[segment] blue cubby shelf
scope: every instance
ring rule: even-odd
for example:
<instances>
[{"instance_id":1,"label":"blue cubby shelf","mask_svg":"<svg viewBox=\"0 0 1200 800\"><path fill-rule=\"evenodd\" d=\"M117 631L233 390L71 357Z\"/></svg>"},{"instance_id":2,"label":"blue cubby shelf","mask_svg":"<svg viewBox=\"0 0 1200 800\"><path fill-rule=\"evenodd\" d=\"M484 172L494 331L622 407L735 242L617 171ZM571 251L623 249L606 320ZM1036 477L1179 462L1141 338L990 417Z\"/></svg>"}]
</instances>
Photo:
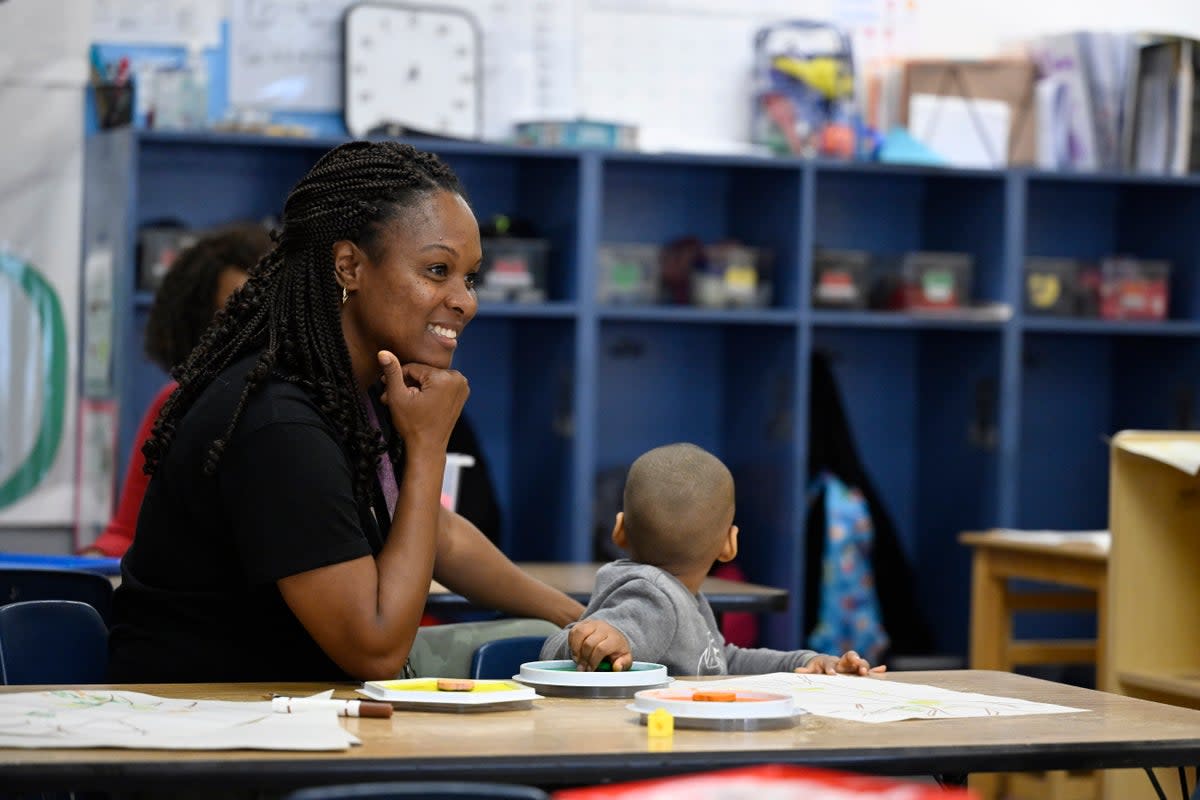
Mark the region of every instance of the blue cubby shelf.
<instances>
[{"instance_id":1,"label":"blue cubby shelf","mask_svg":"<svg viewBox=\"0 0 1200 800\"><path fill-rule=\"evenodd\" d=\"M797 324L798 316L797 312L781 309L754 309L716 308L712 309L675 306L599 306L596 312L598 319L606 321L631 321L712 325L784 326Z\"/></svg>"},{"instance_id":2,"label":"blue cubby shelf","mask_svg":"<svg viewBox=\"0 0 1200 800\"><path fill-rule=\"evenodd\" d=\"M999 331L1005 325L1005 320L957 313L931 313L919 314L885 311L858 311L814 310L808 313L813 326L825 328L927 330Z\"/></svg>"},{"instance_id":3,"label":"blue cubby shelf","mask_svg":"<svg viewBox=\"0 0 1200 800\"><path fill-rule=\"evenodd\" d=\"M556 301L541 303L481 302L478 307L476 318L541 319L557 319L570 320L575 318L578 313L577 304L572 302Z\"/></svg>"},{"instance_id":4,"label":"blue cubby shelf","mask_svg":"<svg viewBox=\"0 0 1200 800\"><path fill-rule=\"evenodd\" d=\"M961 530L990 527L1093 528L1106 525L1108 437L1122 428L1195 427L1200 419L1200 188L1200 178L947 169L738 156L620 153L412 139L443 156L459 174L481 219L500 212L531 218L550 240L555 266L544 304L483 303L455 359L473 387L466 409L490 458L505 517L504 549L519 560L590 561L613 511L596 501L598 478L620 470L645 449L670 441L691 440L718 454L736 475L742 561L751 579L789 589L789 608L766 619L766 645L792 648L805 640L805 540L822 532L805 530L811 446L822 430L808 430L813 358L828 358L861 463L883 502L919 582L913 591L943 653L966 655L970 555L955 540ZM123 469L142 410L166 377L141 356L141 331L153 295L136 289L136 230L148 221L170 217L196 227L277 214L292 184L340 138L292 139L209 132L165 133L123 130L88 137L84 248L111 247L115 260L114 394L120 401L118 470ZM712 309L672 306L608 306L597 302L596 250L605 242L664 243L687 235L710 241L733 239L773 252L773 297L768 308ZM975 264L972 299L988 312L944 315L819 309L811 306L812 256L817 247L852 248L882 255L919 249L970 252ZM1117 253L1172 261L1170 320L1157 323L1038 317L1022 313L1022 266L1030 256L1097 258Z\"/></svg>"},{"instance_id":5,"label":"blue cubby shelf","mask_svg":"<svg viewBox=\"0 0 1200 800\"><path fill-rule=\"evenodd\" d=\"M1022 331L1033 333L1039 333L1086 336L1110 336L1167 337L1200 338L1200 320L1177 320L1151 321L1085 319L1058 317L1025 317L1021 324Z\"/></svg>"}]
</instances>

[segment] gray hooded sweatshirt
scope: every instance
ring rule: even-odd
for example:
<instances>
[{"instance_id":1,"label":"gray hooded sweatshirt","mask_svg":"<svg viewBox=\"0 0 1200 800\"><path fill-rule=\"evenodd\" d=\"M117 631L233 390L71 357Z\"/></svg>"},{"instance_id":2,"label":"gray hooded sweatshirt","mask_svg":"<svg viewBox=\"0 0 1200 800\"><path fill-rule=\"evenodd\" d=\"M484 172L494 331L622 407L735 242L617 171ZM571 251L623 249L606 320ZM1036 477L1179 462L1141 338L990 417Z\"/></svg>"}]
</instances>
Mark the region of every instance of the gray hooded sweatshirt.
<instances>
[{"instance_id":1,"label":"gray hooded sweatshirt","mask_svg":"<svg viewBox=\"0 0 1200 800\"><path fill-rule=\"evenodd\" d=\"M693 594L676 578L660 568L621 559L602 566L597 573L594 590L582 619L594 618L607 622L623 634L629 643L635 660L666 665L669 675L751 675L793 670L807 664L817 653L811 650L781 651L766 649L745 649L724 642L709 602L702 594ZM541 652L541 659L572 659L567 638L573 623L548 638Z\"/></svg>"}]
</instances>

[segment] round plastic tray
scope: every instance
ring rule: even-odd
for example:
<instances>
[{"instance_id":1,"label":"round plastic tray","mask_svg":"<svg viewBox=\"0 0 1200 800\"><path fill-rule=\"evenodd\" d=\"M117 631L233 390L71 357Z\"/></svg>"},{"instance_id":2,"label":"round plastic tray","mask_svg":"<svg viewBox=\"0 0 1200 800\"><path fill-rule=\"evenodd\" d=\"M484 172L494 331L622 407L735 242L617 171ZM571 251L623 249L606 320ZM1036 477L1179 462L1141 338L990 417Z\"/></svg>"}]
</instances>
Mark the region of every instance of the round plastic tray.
<instances>
[{"instance_id":1,"label":"round plastic tray","mask_svg":"<svg viewBox=\"0 0 1200 800\"><path fill-rule=\"evenodd\" d=\"M631 669L619 672L601 671L578 671L573 661L567 660L532 661L521 665L519 673L513 679L536 690L542 695L594 698L632 697L639 690L668 686L670 680L665 666L646 662L634 662Z\"/></svg>"},{"instance_id":2,"label":"round plastic tray","mask_svg":"<svg viewBox=\"0 0 1200 800\"><path fill-rule=\"evenodd\" d=\"M788 727L795 723L795 717L802 712L796 708L794 698L789 695L738 689L734 689L736 700L723 702L697 701L692 699L693 690L677 686L670 688L638 691L634 696L634 702L625 708L640 714L643 724L650 713L662 709L671 714L677 727L704 728L722 730L755 730Z\"/></svg>"}]
</instances>

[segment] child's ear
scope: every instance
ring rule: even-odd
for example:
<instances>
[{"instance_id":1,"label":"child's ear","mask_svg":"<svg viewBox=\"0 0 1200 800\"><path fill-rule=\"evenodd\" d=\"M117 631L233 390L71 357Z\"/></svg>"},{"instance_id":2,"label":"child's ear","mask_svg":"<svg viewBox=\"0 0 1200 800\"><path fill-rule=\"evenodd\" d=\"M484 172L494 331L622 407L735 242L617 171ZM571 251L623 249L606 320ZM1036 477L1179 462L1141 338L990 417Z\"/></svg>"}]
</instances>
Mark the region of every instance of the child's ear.
<instances>
[{"instance_id":1,"label":"child's ear","mask_svg":"<svg viewBox=\"0 0 1200 800\"><path fill-rule=\"evenodd\" d=\"M738 550L738 545L737 541L738 537L739 529L737 525L731 525L721 550L717 557L718 561L723 563L731 561L736 557Z\"/></svg>"},{"instance_id":2,"label":"child's ear","mask_svg":"<svg viewBox=\"0 0 1200 800\"><path fill-rule=\"evenodd\" d=\"M617 546L623 550L628 550L627 543L627 538L623 518L623 512L618 512L616 515L611 539Z\"/></svg>"}]
</instances>

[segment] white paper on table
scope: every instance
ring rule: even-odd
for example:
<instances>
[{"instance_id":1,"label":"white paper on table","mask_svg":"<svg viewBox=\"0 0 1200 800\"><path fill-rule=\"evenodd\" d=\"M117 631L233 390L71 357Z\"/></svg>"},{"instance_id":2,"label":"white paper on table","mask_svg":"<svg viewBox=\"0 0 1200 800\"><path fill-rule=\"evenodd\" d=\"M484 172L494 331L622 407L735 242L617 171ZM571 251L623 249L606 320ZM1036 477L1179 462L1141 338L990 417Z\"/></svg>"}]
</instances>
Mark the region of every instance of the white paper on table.
<instances>
[{"instance_id":1,"label":"white paper on table","mask_svg":"<svg viewBox=\"0 0 1200 800\"><path fill-rule=\"evenodd\" d=\"M915 719L947 719L989 716L1009 716L1079 712L1083 709L980 694L959 692L931 686L844 675L812 675L781 672L757 676L744 676L704 682L674 681L671 688L728 690L732 688L790 694L796 699L797 708L818 716L873 723Z\"/></svg>"},{"instance_id":2,"label":"white paper on table","mask_svg":"<svg viewBox=\"0 0 1200 800\"><path fill-rule=\"evenodd\" d=\"M1200 442L1179 440L1160 440L1130 441L1123 438L1117 440L1118 447L1123 450L1153 459L1193 476L1200 474Z\"/></svg>"},{"instance_id":3,"label":"white paper on table","mask_svg":"<svg viewBox=\"0 0 1200 800\"><path fill-rule=\"evenodd\" d=\"M321 751L346 749L361 742L342 727L335 711L298 714L274 714L270 702L238 702L163 698L137 692L93 690L64 690L0 694L0 747L23 748L82 748L105 747L146 749L228 750L239 749Z\"/></svg>"}]
</instances>

